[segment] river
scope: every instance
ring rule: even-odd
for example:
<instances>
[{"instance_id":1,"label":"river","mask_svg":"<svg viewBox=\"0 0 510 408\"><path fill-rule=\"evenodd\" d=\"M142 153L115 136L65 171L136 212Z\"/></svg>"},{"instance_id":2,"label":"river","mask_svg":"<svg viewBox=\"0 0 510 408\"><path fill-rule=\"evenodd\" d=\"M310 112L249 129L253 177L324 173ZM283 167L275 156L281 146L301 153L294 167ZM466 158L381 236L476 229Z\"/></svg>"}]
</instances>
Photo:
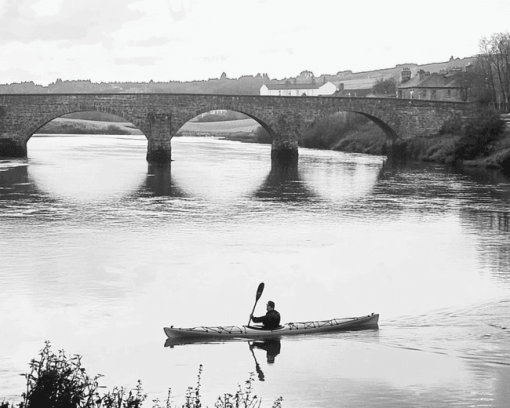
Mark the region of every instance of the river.
<instances>
[{"instance_id":1,"label":"river","mask_svg":"<svg viewBox=\"0 0 510 408\"><path fill-rule=\"evenodd\" d=\"M301 149L298 170L271 169L270 146L204 138L173 138L172 167L150 167L145 160L146 142L143 136L41 135L29 140L27 160L0 160L0 398L19 401L29 363L49 339L53 349L80 355L89 375L102 374L101 385L133 387L140 378L151 407L153 398L165 399L170 386L174 404L183 404L187 387L195 385L199 368L202 364L201 391L203 404L212 407L217 397L241 388L259 364L252 386L266 408L283 396L283 407L302 408L334 406L357 407L510 407L510 180L494 172L470 170L462 172L434 164L389 165L383 157ZM243 341L166 347L163 326L234 325L247 323L260 281L266 285L254 315L264 314L266 301L273 300L284 322L315 320L380 313L379 330L285 338L270 352Z\"/></svg>"}]
</instances>

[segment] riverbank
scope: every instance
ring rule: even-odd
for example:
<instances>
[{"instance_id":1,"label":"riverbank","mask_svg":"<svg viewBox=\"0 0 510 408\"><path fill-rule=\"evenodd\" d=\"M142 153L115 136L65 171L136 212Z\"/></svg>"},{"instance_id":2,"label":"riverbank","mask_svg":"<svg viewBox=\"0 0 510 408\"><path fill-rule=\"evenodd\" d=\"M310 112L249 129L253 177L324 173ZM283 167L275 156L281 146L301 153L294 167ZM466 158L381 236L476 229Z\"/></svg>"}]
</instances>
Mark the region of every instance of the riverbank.
<instances>
[{"instance_id":1,"label":"riverbank","mask_svg":"<svg viewBox=\"0 0 510 408\"><path fill-rule=\"evenodd\" d=\"M99 121L65 118L56 118L39 129L36 133L39 134L90 134L129 135L142 134L142 132L129 122L119 122Z\"/></svg>"},{"instance_id":2,"label":"riverbank","mask_svg":"<svg viewBox=\"0 0 510 408\"><path fill-rule=\"evenodd\" d=\"M43 134L142 134L142 132L129 122L117 122L76 119L70 118L56 118L39 129L36 133ZM214 122L188 122L177 132L177 136L206 137L212 136L228 138L232 140L239 140L249 142L254 141L256 137L255 133L259 127L258 123L251 119L243 119L241 120Z\"/></svg>"},{"instance_id":3,"label":"riverbank","mask_svg":"<svg viewBox=\"0 0 510 408\"><path fill-rule=\"evenodd\" d=\"M456 147L461 139L460 135L447 134L416 138L402 141L397 141L393 146L396 153L401 159L434 162L445 164L455 164L467 167L475 167L489 169L497 169L510 174L510 127L508 123L505 130L497 140L487 145L483 154L473 160L460 160L455 156ZM251 119L216 122L187 122L176 134L180 136L203 137L217 137L247 143L259 143L268 141L260 137L261 127L257 122ZM382 130L370 121L347 131L321 148L325 150L332 150L353 153L361 153L373 155L388 155L387 139ZM143 133L129 122L117 122L97 121L63 118L57 118L39 129L37 133L54 134L109 134L140 135Z\"/></svg>"},{"instance_id":4,"label":"riverbank","mask_svg":"<svg viewBox=\"0 0 510 408\"><path fill-rule=\"evenodd\" d=\"M510 163L510 131L507 130L499 139L487 146L485 151L480 153L479 157L468 160L457 159L455 155L456 147L461 140L461 136L455 135L443 135L424 138L418 138L407 141L397 142L395 145L402 155L406 158L414 160L434 162L445 164L457 164L468 167L478 167L482 168L508 170Z\"/></svg>"}]
</instances>

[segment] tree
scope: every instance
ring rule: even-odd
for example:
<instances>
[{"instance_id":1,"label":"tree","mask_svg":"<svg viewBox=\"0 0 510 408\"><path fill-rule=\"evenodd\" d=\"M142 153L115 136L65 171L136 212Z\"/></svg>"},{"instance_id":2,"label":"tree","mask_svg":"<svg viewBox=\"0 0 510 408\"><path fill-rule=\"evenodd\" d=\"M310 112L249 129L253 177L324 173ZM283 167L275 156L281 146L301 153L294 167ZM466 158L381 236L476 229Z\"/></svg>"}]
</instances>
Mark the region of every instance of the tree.
<instances>
[{"instance_id":1,"label":"tree","mask_svg":"<svg viewBox=\"0 0 510 408\"><path fill-rule=\"evenodd\" d=\"M372 88L373 93L382 95L395 96L396 94L396 80L392 77L390 78L382 79L378 79Z\"/></svg>"},{"instance_id":2,"label":"tree","mask_svg":"<svg viewBox=\"0 0 510 408\"><path fill-rule=\"evenodd\" d=\"M503 110L507 111L510 106L510 32L493 34L490 39L482 38L479 43L480 51L478 58L481 73L485 75L486 86L491 96L493 104Z\"/></svg>"}]
</instances>

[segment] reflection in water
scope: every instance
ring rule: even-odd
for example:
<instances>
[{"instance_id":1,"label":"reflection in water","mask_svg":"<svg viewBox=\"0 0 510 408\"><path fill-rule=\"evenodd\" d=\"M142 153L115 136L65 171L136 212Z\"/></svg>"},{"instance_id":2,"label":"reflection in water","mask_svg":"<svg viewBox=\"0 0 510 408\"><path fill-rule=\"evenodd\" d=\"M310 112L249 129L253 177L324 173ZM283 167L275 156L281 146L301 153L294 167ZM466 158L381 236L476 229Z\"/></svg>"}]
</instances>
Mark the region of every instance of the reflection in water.
<instances>
[{"instance_id":1,"label":"reflection in water","mask_svg":"<svg viewBox=\"0 0 510 408\"><path fill-rule=\"evenodd\" d=\"M36 183L31 179L26 161L10 161L0 162L0 210L0 217L11 218L29 217L34 220L41 221L51 217L51 208L55 208L58 200L46 193L40 190Z\"/></svg>"},{"instance_id":2,"label":"reflection in water","mask_svg":"<svg viewBox=\"0 0 510 408\"><path fill-rule=\"evenodd\" d=\"M250 344L250 349L256 348L261 349L266 351L266 358L268 364L273 364L275 361L275 357L280 354L281 348L281 343L280 339L276 338L272 338L270 339L266 339L263 341L255 341Z\"/></svg>"},{"instance_id":3,"label":"reflection in water","mask_svg":"<svg viewBox=\"0 0 510 408\"><path fill-rule=\"evenodd\" d=\"M18 161L20 162L8 161L0 161L0 201L23 200L29 199L39 195L39 193L32 182L31 184L28 174L28 164L24 161Z\"/></svg>"},{"instance_id":4,"label":"reflection in water","mask_svg":"<svg viewBox=\"0 0 510 408\"><path fill-rule=\"evenodd\" d=\"M147 190L151 195L158 196L179 197L184 198L188 195L178 186L176 184L172 178L171 169L171 162L165 165L153 164L149 164L145 184L142 190ZM142 196L144 192L140 191L139 195Z\"/></svg>"},{"instance_id":5,"label":"reflection in water","mask_svg":"<svg viewBox=\"0 0 510 408\"><path fill-rule=\"evenodd\" d=\"M256 358L255 354L252 349L256 348L261 349L266 351L266 359L268 364L274 364L276 356L280 354L281 348L281 342L279 338L271 338L260 341L254 341L249 343L249 347L255 362L256 366L256 370L258 377L259 381L265 381L265 376Z\"/></svg>"},{"instance_id":6,"label":"reflection in water","mask_svg":"<svg viewBox=\"0 0 510 408\"><path fill-rule=\"evenodd\" d=\"M314 198L314 194L307 186L300 176L297 164L290 164L278 162L277 160L272 160L270 173L266 178L264 182L255 192L253 196L260 199L269 200L289 202L296 202L307 201Z\"/></svg>"},{"instance_id":7,"label":"reflection in water","mask_svg":"<svg viewBox=\"0 0 510 408\"><path fill-rule=\"evenodd\" d=\"M266 358L267 364L271 365L275 363L275 358L281 353L281 342L280 338L270 338L262 340L241 339L237 338L230 339L219 338L202 340L204 339L173 339L167 338L165 342L165 347L173 348L177 346L193 345L194 344L200 345L211 344L235 342L242 342L247 341L248 346L254 361L258 379L261 381L265 381L265 375L258 361L254 352L254 349L266 350Z\"/></svg>"},{"instance_id":8,"label":"reflection in water","mask_svg":"<svg viewBox=\"0 0 510 408\"><path fill-rule=\"evenodd\" d=\"M142 184L146 166L142 151L138 149L142 142L142 138L135 138L128 136L110 137L107 151L103 151L105 144L105 135L85 135L79 136L65 135L35 136L30 141L28 174L41 190L55 198L80 204L103 201L114 201L122 198L136 190ZM134 157L136 160L127 160Z\"/></svg>"}]
</instances>

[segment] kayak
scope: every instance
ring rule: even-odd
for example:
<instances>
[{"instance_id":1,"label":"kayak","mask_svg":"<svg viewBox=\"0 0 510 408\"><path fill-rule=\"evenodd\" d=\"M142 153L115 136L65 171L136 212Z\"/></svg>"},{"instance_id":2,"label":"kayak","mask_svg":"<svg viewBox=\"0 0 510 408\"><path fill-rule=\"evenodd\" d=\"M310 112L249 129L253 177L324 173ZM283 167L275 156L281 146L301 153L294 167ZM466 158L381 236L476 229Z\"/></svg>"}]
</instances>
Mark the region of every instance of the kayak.
<instances>
[{"instance_id":1,"label":"kayak","mask_svg":"<svg viewBox=\"0 0 510 408\"><path fill-rule=\"evenodd\" d=\"M243 339L271 338L286 335L294 335L320 333L327 333L335 331L342 331L372 329L378 329L379 314L373 314L359 317L339 318L327 320L290 323L286 323L273 330L264 329L260 326L211 326L213 327L202 326L187 328L164 327L164 331L170 340L191 340L200 341L209 340L234 339L238 338Z\"/></svg>"}]
</instances>

